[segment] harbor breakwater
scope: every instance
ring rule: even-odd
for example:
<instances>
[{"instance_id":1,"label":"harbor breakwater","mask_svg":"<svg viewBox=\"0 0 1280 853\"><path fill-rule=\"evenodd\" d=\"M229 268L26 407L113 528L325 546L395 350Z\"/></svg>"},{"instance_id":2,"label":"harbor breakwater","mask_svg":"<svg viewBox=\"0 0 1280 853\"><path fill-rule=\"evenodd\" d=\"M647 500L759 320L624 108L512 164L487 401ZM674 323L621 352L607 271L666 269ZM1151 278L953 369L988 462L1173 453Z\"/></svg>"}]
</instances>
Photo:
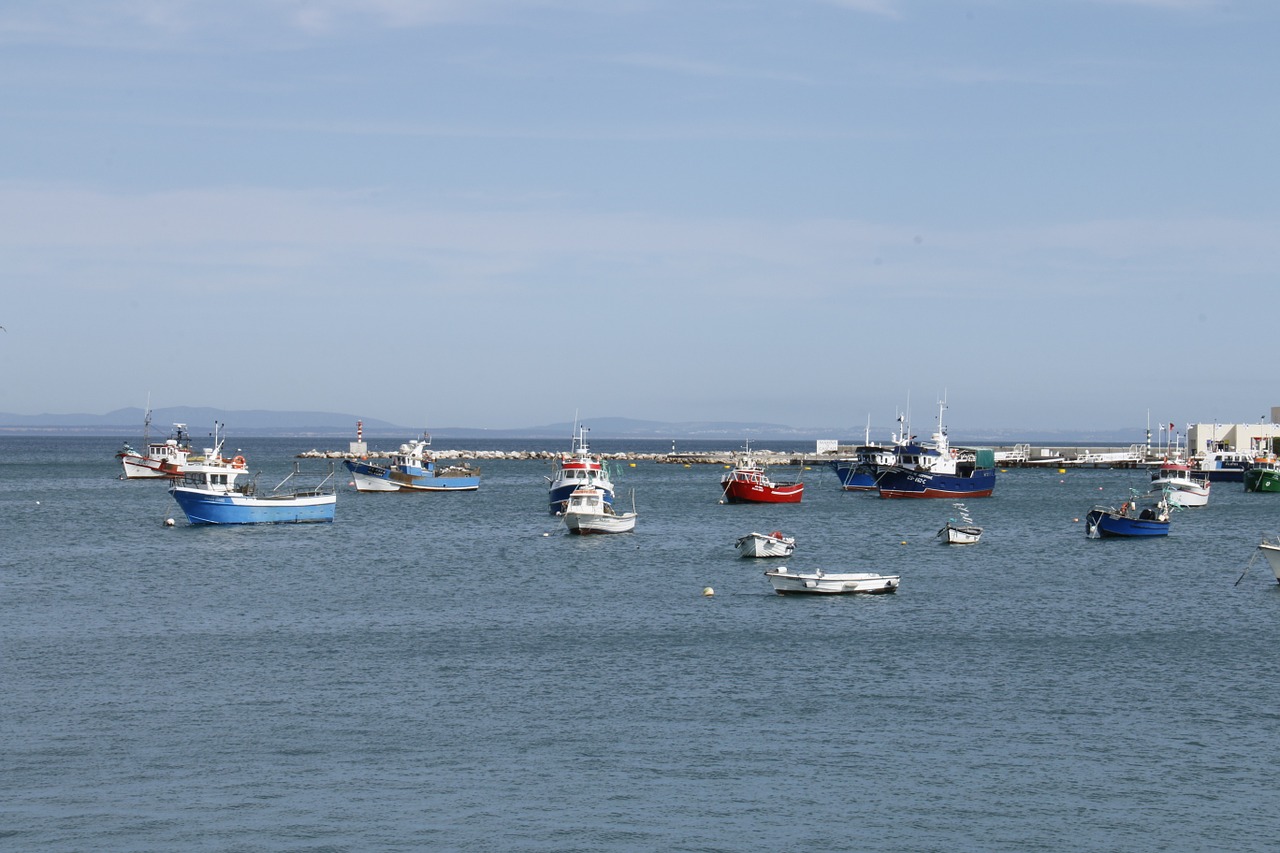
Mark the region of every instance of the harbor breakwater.
<instances>
[{"instance_id":1,"label":"harbor breakwater","mask_svg":"<svg viewBox=\"0 0 1280 853\"><path fill-rule=\"evenodd\" d=\"M1169 452L1137 445L1126 447L1032 447L1028 443L994 448L997 466L1002 468L1058 466L1112 468L1143 467L1159 463ZM645 461L661 464L700 465L731 465L742 452L738 450L714 450L695 452L606 452L592 454L602 460L626 463ZM436 459L472 462L493 461L555 461L568 456L561 450L467 450L442 450L434 455ZM800 466L823 465L852 455L853 447L842 447L835 452L809 453L763 449L751 451L751 455L761 464L774 466L789 465ZM370 450L362 454L341 451L313 449L297 454L297 458L338 460L359 458L388 459L394 452Z\"/></svg>"},{"instance_id":2,"label":"harbor breakwater","mask_svg":"<svg viewBox=\"0 0 1280 853\"><path fill-rule=\"evenodd\" d=\"M591 454L603 460L623 462L647 461L668 464L730 464L739 453L735 451L711 451L696 453L605 452ZM539 450L449 450L433 454L436 459L466 461L553 461L568 457L563 451ZM833 454L815 454L808 456L791 452L760 451L752 450L752 456L762 463L774 465L819 463L836 458ZM298 453L298 458L335 460L365 458L370 459L388 459L393 453L389 451L371 451L361 454L339 451L313 450Z\"/></svg>"}]
</instances>

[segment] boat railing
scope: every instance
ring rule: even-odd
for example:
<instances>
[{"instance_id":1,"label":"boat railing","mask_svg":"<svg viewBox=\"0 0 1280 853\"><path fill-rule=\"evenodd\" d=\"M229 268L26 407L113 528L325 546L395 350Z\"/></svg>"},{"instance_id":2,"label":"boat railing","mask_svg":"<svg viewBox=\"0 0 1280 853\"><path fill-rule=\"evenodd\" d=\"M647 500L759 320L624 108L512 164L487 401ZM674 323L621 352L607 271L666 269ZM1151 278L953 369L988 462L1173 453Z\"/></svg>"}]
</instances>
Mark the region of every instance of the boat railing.
<instances>
[{"instance_id":1,"label":"boat railing","mask_svg":"<svg viewBox=\"0 0 1280 853\"><path fill-rule=\"evenodd\" d=\"M259 490L258 485L258 480L260 472L252 474L249 479L236 487L237 491L246 496L253 496L257 495Z\"/></svg>"},{"instance_id":2,"label":"boat railing","mask_svg":"<svg viewBox=\"0 0 1280 853\"><path fill-rule=\"evenodd\" d=\"M335 469L334 462L329 460L327 473L317 485L292 489L293 494L307 496L332 493L335 489L334 483ZM273 494L282 492L295 477L301 477L302 473L299 462L295 461L292 470L271 490ZM254 485L257 475L253 479L249 485Z\"/></svg>"}]
</instances>

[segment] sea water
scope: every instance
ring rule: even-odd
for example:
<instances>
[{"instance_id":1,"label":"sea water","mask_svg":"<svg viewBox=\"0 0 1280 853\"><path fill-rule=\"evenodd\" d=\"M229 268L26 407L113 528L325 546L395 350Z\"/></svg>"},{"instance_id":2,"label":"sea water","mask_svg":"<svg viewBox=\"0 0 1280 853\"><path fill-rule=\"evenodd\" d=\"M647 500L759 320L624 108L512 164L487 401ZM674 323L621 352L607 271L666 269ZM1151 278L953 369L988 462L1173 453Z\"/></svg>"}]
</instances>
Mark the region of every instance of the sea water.
<instances>
[{"instance_id":1,"label":"sea water","mask_svg":"<svg viewBox=\"0 0 1280 853\"><path fill-rule=\"evenodd\" d=\"M572 538L546 509L547 461L483 461L481 489L459 494L356 494L342 471L334 524L220 528L188 526L162 482L119 481L114 439L0 438L0 848L18 851L395 851L1274 850L1280 771L1280 718L1275 661L1280 633L1280 588L1263 563L1246 569L1262 534L1280 530L1280 495L1245 494L1240 484L1215 484L1209 506L1175 513L1170 536L1147 541L1086 539L1082 518L1095 502L1119 502L1148 479L1144 471L1002 471L993 497L966 503L985 533L977 546L942 546L933 534L957 511L947 500L888 501L842 490L826 468L773 472L806 480L802 505L721 505L718 465L614 464L619 505L640 512L634 534ZM777 566L901 574L898 594L872 597L778 597L762 572ZM229 442L271 486L316 439L244 439ZM751 530L795 535L797 552L782 562L738 558L733 542ZM594 442L593 449L663 450L661 443Z\"/></svg>"}]
</instances>

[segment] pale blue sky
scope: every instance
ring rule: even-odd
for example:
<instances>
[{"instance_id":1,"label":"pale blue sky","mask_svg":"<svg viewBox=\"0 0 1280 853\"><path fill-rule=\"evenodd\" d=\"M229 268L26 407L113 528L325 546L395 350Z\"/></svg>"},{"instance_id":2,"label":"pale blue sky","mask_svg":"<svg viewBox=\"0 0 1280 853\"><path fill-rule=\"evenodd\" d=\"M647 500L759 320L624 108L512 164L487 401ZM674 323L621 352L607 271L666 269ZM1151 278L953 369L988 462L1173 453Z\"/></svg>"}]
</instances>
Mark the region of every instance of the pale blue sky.
<instances>
[{"instance_id":1,"label":"pale blue sky","mask_svg":"<svg viewBox=\"0 0 1280 853\"><path fill-rule=\"evenodd\" d=\"M1278 403L1273 329L1248 318L1273 315L1280 250L1279 5L1271 0L618 0L9 0L0 7L0 271L0 410L24 414L94 412L139 405L342 411L407 425L506 427L606 416L669 420L759 420L803 426L885 426L909 398L918 424L945 390L951 428L1143 427L1148 421L1253 421Z\"/></svg>"}]
</instances>

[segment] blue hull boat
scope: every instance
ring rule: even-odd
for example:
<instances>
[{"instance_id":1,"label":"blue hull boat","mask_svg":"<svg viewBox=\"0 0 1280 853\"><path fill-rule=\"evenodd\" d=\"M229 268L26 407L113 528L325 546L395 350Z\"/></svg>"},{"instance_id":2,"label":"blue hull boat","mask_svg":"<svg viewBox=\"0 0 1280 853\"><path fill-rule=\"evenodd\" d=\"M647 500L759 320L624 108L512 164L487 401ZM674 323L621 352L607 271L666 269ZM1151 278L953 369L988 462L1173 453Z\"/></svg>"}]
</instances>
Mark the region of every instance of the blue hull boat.
<instances>
[{"instance_id":1,"label":"blue hull boat","mask_svg":"<svg viewBox=\"0 0 1280 853\"><path fill-rule=\"evenodd\" d=\"M548 477L549 510L553 513L561 513L567 508L571 494L580 487L600 488L605 505L611 506L614 499L614 487L603 461L591 455L585 437L587 427L576 425L576 435L572 438L570 454L560 457L553 477Z\"/></svg>"},{"instance_id":2,"label":"blue hull boat","mask_svg":"<svg viewBox=\"0 0 1280 853\"><path fill-rule=\"evenodd\" d=\"M243 455L228 459L221 456L223 441L218 438L218 428L215 424L215 447L205 449L202 461L185 465L183 479L171 485L170 492L192 525L262 524L332 522L335 514L336 493L333 487L333 467L317 487L283 489L299 472L298 465L273 491L260 491L256 484L256 475L243 482L237 482L248 475L248 467Z\"/></svg>"},{"instance_id":3,"label":"blue hull boat","mask_svg":"<svg viewBox=\"0 0 1280 853\"><path fill-rule=\"evenodd\" d=\"M402 444L386 464L362 459L345 459L343 465L351 472L353 486L360 492L421 492L476 491L480 484L479 470L470 468L467 464L438 469L429 449L431 442L430 435L424 432L421 438Z\"/></svg>"},{"instance_id":4,"label":"blue hull boat","mask_svg":"<svg viewBox=\"0 0 1280 853\"><path fill-rule=\"evenodd\" d=\"M1171 512L1168 502L1162 499L1153 504L1140 507L1136 501L1125 502L1119 508L1104 506L1096 506L1086 515L1086 535L1091 538L1166 536L1169 532Z\"/></svg>"},{"instance_id":5,"label":"blue hull boat","mask_svg":"<svg viewBox=\"0 0 1280 853\"><path fill-rule=\"evenodd\" d=\"M996 471L992 468L975 468L970 471L953 474L945 474L923 470L894 467L880 473L877 487L882 498L946 498L959 499L988 497L992 495L996 479Z\"/></svg>"},{"instance_id":6,"label":"blue hull boat","mask_svg":"<svg viewBox=\"0 0 1280 853\"><path fill-rule=\"evenodd\" d=\"M922 444L916 442L913 435L893 447L893 463L879 471L876 484L881 498L943 498L957 500L992 496L995 485L994 451L987 448L964 448L951 446L943 421L946 400L939 402L937 428L930 442ZM905 429L903 435L910 435Z\"/></svg>"},{"instance_id":7,"label":"blue hull boat","mask_svg":"<svg viewBox=\"0 0 1280 853\"><path fill-rule=\"evenodd\" d=\"M871 491L876 489L876 474L875 469L865 464L852 460L838 460L830 463L840 482L842 489L848 491Z\"/></svg>"},{"instance_id":8,"label":"blue hull boat","mask_svg":"<svg viewBox=\"0 0 1280 853\"><path fill-rule=\"evenodd\" d=\"M191 524L263 524L333 522L335 515L336 499L334 494L309 493L296 493L279 496L250 497L238 495L220 495L175 485L172 491L175 499Z\"/></svg>"}]
</instances>

